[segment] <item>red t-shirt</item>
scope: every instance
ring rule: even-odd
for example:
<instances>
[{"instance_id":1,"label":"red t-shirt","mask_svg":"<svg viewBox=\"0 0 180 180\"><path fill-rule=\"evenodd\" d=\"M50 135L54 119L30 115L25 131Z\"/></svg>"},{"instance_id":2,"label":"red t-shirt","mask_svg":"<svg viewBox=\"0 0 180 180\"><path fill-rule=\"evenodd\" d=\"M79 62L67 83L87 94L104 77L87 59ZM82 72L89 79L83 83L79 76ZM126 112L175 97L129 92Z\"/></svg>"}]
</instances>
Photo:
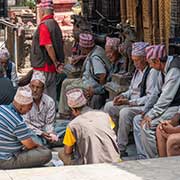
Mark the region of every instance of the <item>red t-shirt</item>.
<instances>
[{"instance_id":1,"label":"red t-shirt","mask_svg":"<svg viewBox=\"0 0 180 180\"><path fill-rule=\"evenodd\" d=\"M52 43L51 36L47 26L43 23L41 25L40 23L39 30L39 42L40 46L51 45ZM48 65L46 62L44 66L45 67L38 68L34 68L35 70L47 72L56 72L56 69L54 64ZM53 15L49 15L45 16L45 17L41 19L41 22L48 19L53 19Z\"/></svg>"}]
</instances>

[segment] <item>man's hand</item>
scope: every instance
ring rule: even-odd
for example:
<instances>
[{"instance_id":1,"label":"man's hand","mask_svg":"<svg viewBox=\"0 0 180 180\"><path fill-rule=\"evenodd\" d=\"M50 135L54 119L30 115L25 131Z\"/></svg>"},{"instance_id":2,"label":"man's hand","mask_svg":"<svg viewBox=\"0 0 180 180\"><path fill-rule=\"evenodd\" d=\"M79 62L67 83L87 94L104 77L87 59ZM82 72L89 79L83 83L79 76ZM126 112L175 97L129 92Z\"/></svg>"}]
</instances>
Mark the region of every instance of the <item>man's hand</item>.
<instances>
[{"instance_id":1,"label":"man's hand","mask_svg":"<svg viewBox=\"0 0 180 180\"><path fill-rule=\"evenodd\" d=\"M59 141L58 140L58 136L54 133L50 133L51 139L50 143L51 141L51 143Z\"/></svg>"},{"instance_id":2,"label":"man's hand","mask_svg":"<svg viewBox=\"0 0 180 180\"><path fill-rule=\"evenodd\" d=\"M56 134L52 133L48 133L44 132L42 133L42 137L43 137L48 141L52 143L55 142L59 141L58 140L58 136L57 138Z\"/></svg>"},{"instance_id":3,"label":"man's hand","mask_svg":"<svg viewBox=\"0 0 180 180\"><path fill-rule=\"evenodd\" d=\"M78 55L80 56L69 57L69 60L70 64L74 65L78 63L79 61L83 60L88 56L84 55Z\"/></svg>"},{"instance_id":4,"label":"man's hand","mask_svg":"<svg viewBox=\"0 0 180 180\"><path fill-rule=\"evenodd\" d=\"M163 128L163 124L167 122L163 122L159 124L158 127L161 132L161 134L166 140L168 137L170 135L166 133Z\"/></svg>"},{"instance_id":5,"label":"man's hand","mask_svg":"<svg viewBox=\"0 0 180 180\"><path fill-rule=\"evenodd\" d=\"M52 141L50 140L52 139L49 133L44 132L40 135L43 137L48 141Z\"/></svg>"},{"instance_id":6,"label":"man's hand","mask_svg":"<svg viewBox=\"0 0 180 180\"><path fill-rule=\"evenodd\" d=\"M94 95L94 91L93 87L89 87L85 92L85 96L88 100L89 99Z\"/></svg>"},{"instance_id":7,"label":"man's hand","mask_svg":"<svg viewBox=\"0 0 180 180\"><path fill-rule=\"evenodd\" d=\"M129 103L128 99L119 99L118 101L113 104L116 106L125 105L129 105Z\"/></svg>"},{"instance_id":8,"label":"man's hand","mask_svg":"<svg viewBox=\"0 0 180 180\"><path fill-rule=\"evenodd\" d=\"M168 134L171 134L176 133L175 128L176 127L174 127L169 123L171 122L166 121L162 123L161 124L162 130Z\"/></svg>"},{"instance_id":9,"label":"man's hand","mask_svg":"<svg viewBox=\"0 0 180 180\"><path fill-rule=\"evenodd\" d=\"M129 100L123 96L122 95L118 95L120 96L115 97L113 101L113 105L117 106L122 105L129 105Z\"/></svg>"},{"instance_id":10,"label":"man's hand","mask_svg":"<svg viewBox=\"0 0 180 180\"><path fill-rule=\"evenodd\" d=\"M151 127L151 123L152 119L148 116L144 116L143 120L141 122L141 127L142 127L146 124L149 129Z\"/></svg>"},{"instance_id":11,"label":"man's hand","mask_svg":"<svg viewBox=\"0 0 180 180\"><path fill-rule=\"evenodd\" d=\"M124 99L126 98L122 95L117 95L119 96L114 97L113 101L113 105L115 103L116 104L117 103L119 99Z\"/></svg>"},{"instance_id":12,"label":"man's hand","mask_svg":"<svg viewBox=\"0 0 180 180\"><path fill-rule=\"evenodd\" d=\"M56 69L56 72L60 74L63 73L64 68L64 64L63 63L59 63L59 62L55 65Z\"/></svg>"},{"instance_id":13,"label":"man's hand","mask_svg":"<svg viewBox=\"0 0 180 180\"><path fill-rule=\"evenodd\" d=\"M135 102L129 102L129 105L130 107L137 106L137 103Z\"/></svg>"},{"instance_id":14,"label":"man's hand","mask_svg":"<svg viewBox=\"0 0 180 180\"><path fill-rule=\"evenodd\" d=\"M172 119L170 120L170 124L175 127L176 126L180 125L179 124L180 117L180 113L176 113Z\"/></svg>"},{"instance_id":15,"label":"man's hand","mask_svg":"<svg viewBox=\"0 0 180 180\"><path fill-rule=\"evenodd\" d=\"M25 148L31 150L29 149L33 149L39 147L40 145L33 141L32 138L27 138L29 139L22 140L21 142L24 146Z\"/></svg>"}]
</instances>

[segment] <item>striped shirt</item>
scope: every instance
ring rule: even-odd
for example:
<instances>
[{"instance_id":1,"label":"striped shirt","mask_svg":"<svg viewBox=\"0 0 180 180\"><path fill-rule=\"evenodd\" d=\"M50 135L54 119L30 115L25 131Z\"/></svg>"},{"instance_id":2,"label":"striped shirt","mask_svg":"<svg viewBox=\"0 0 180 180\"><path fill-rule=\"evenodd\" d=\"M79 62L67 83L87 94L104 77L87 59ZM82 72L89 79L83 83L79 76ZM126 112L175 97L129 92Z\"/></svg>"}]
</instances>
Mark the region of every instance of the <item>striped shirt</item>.
<instances>
[{"instance_id":1,"label":"striped shirt","mask_svg":"<svg viewBox=\"0 0 180 180\"><path fill-rule=\"evenodd\" d=\"M7 160L11 159L13 156L21 150L23 146L21 142L23 140L27 139L31 137L30 131L29 129L23 120L23 119L12 104L8 105L1 105L0 108L0 159Z\"/></svg>"},{"instance_id":2,"label":"striped shirt","mask_svg":"<svg viewBox=\"0 0 180 180\"><path fill-rule=\"evenodd\" d=\"M49 133L54 132L55 114L56 114L55 109L55 104L52 98L49 96L45 94L43 94L40 102L39 107L33 102L33 105L30 111L24 115L23 114L23 118L27 124L30 129L38 135L41 135L44 131Z\"/></svg>"}]
</instances>

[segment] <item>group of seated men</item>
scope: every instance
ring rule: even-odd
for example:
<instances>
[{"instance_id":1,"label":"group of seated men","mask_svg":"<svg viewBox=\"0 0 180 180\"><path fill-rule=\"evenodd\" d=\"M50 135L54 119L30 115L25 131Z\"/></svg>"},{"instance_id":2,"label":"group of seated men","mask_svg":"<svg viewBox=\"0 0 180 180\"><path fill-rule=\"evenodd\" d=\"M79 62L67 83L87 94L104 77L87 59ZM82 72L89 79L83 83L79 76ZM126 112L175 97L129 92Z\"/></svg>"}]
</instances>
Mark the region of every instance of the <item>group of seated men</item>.
<instances>
[{"instance_id":1,"label":"group of seated men","mask_svg":"<svg viewBox=\"0 0 180 180\"><path fill-rule=\"evenodd\" d=\"M134 137L137 151L137 159L156 158L154 157L162 156L161 150L166 156L169 154L173 155L173 153L169 153L166 151L173 151L176 156L179 152L179 147L177 139L175 140L175 135L169 136L171 134L178 133L178 127L172 127L177 125L179 118L180 90L179 86L180 82L180 59L178 55L168 56L164 45L150 45L144 42L137 42L132 45L132 51L131 56L135 67L135 71L128 90L117 96L111 101L105 100L106 96L104 85L111 77L111 71L116 63L113 62L119 62L119 56L116 56L116 61L113 61L113 50L116 49L118 53L118 44L116 38L108 38L105 47L105 53L103 49L94 44L92 35L88 34L80 34L79 39L79 43L82 53L87 55L83 65L82 73L82 77L78 79L67 79L63 82L60 100L60 112L67 113L70 111L68 105L67 97L63 95L71 89L79 87L84 90L85 95L88 99L88 105L94 109L100 109L109 114L115 124L117 131L117 143L120 157L128 156L127 149L129 132L133 130ZM108 71L106 58L103 62L104 52L110 63L110 67ZM117 65L122 69L123 62ZM169 123L174 121L177 123Z\"/></svg>"},{"instance_id":2,"label":"group of seated men","mask_svg":"<svg viewBox=\"0 0 180 180\"><path fill-rule=\"evenodd\" d=\"M121 58L118 51L120 39L107 37L106 41L105 50L101 47L95 44L94 37L89 33L81 33L79 36L79 43L81 54L86 57L83 63L81 77L74 79L67 78L63 81L60 95L59 112L63 114L72 114L75 118L70 121L64 121L59 124L55 122L56 109L54 100L44 93L45 85L45 79L44 74L38 71L34 71L29 85L27 86L18 88L13 100L9 105L0 105L0 169L22 168L42 166L50 160L52 156L49 148L55 144L61 144L61 137L63 137L64 150L59 152L59 157L66 164L83 164L111 162L118 162L123 156L128 156L127 149L129 132L133 131L137 152L137 159L142 159L169 156L180 155L179 147L180 135L179 121L180 117L180 58L176 55L172 56L168 56L164 45L150 45L144 42L137 42L132 45L132 50L131 55L135 68L133 76L128 90L118 95L112 100L108 100L108 94L105 88L105 83L111 80L113 73L125 73L125 63ZM8 78L3 76L3 72L4 68L0 68L2 76L0 78Z\"/></svg>"}]
</instances>

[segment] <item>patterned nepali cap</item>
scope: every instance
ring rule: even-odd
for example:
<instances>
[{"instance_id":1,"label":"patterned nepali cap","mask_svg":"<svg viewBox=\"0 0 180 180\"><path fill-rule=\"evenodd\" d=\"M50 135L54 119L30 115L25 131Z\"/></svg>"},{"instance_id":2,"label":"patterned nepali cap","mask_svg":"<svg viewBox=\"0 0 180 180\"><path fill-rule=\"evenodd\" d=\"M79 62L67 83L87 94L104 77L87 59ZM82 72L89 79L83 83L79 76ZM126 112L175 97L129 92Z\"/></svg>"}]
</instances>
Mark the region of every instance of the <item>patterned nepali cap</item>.
<instances>
[{"instance_id":1,"label":"patterned nepali cap","mask_svg":"<svg viewBox=\"0 0 180 180\"><path fill-rule=\"evenodd\" d=\"M153 45L146 48L146 58L147 60L150 59L148 60L153 59L160 59L161 61L165 61L165 60L167 56L167 54L166 50L165 45Z\"/></svg>"},{"instance_id":2,"label":"patterned nepali cap","mask_svg":"<svg viewBox=\"0 0 180 180\"><path fill-rule=\"evenodd\" d=\"M31 81L35 80L39 80L40 81L44 84L45 84L46 79L43 72L39 71L33 71L33 75L32 76Z\"/></svg>"},{"instance_id":3,"label":"patterned nepali cap","mask_svg":"<svg viewBox=\"0 0 180 180\"><path fill-rule=\"evenodd\" d=\"M93 35L89 33L81 33L79 36L79 45L84 48L90 48L94 46L95 44Z\"/></svg>"},{"instance_id":4,"label":"patterned nepali cap","mask_svg":"<svg viewBox=\"0 0 180 180\"><path fill-rule=\"evenodd\" d=\"M41 3L38 5L42 8L46 8L53 9L53 1L51 0L41 0Z\"/></svg>"},{"instance_id":5,"label":"patterned nepali cap","mask_svg":"<svg viewBox=\"0 0 180 180\"><path fill-rule=\"evenodd\" d=\"M0 50L0 59L9 59L10 58L10 54L7 48L4 48Z\"/></svg>"},{"instance_id":6,"label":"patterned nepali cap","mask_svg":"<svg viewBox=\"0 0 180 180\"><path fill-rule=\"evenodd\" d=\"M143 42L135 42L137 43L133 43L132 46L132 51L131 55L134 56L146 56L145 48L149 45L149 43Z\"/></svg>"},{"instance_id":7,"label":"patterned nepali cap","mask_svg":"<svg viewBox=\"0 0 180 180\"><path fill-rule=\"evenodd\" d=\"M118 38L114 38L106 37L106 45L104 46L118 47L120 43L120 39Z\"/></svg>"},{"instance_id":8,"label":"patterned nepali cap","mask_svg":"<svg viewBox=\"0 0 180 180\"><path fill-rule=\"evenodd\" d=\"M83 89L75 88L73 89L72 89L68 91L67 92L66 94L67 98L67 102L69 107L74 108L82 107L82 106L86 105L87 101L87 99L86 99L82 90Z\"/></svg>"},{"instance_id":9,"label":"patterned nepali cap","mask_svg":"<svg viewBox=\"0 0 180 180\"><path fill-rule=\"evenodd\" d=\"M18 104L24 105L31 104L33 101L32 92L29 86L23 86L25 87L20 87L18 88L15 96L14 99Z\"/></svg>"}]
</instances>

